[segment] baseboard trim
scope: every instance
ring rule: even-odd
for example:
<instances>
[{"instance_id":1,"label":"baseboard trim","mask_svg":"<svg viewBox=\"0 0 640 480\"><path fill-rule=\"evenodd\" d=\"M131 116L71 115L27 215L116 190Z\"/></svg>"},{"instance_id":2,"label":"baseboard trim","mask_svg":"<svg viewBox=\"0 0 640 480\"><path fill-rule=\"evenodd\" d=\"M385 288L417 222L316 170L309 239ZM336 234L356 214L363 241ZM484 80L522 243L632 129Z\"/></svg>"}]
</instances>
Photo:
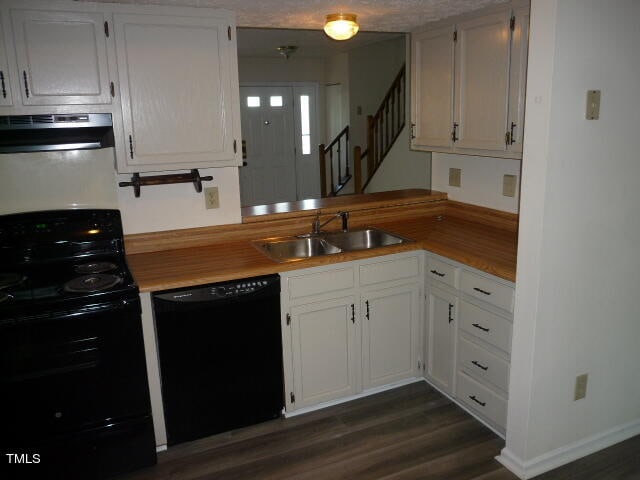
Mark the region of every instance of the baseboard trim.
<instances>
[{"instance_id":1,"label":"baseboard trim","mask_svg":"<svg viewBox=\"0 0 640 480\"><path fill-rule=\"evenodd\" d=\"M494 458L522 480L526 480L569 463L640 434L640 418L631 422L613 428L562 447L553 450L528 461L522 461L506 447L502 450L500 455Z\"/></svg>"},{"instance_id":2,"label":"baseboard trim","mask_svg":"<svg viewBox=\"0 0 640 480\"><path fill-rule=\"evenodd\" d=\"M419 377L411 377L411 378L382 386L369 389L358 394L338 399L325 402L319 404L301 408L290 412L284 412L284 417L288 418L315 411L354 400L403 386L413 383L423 381L423 378Z\"/></svg>"},{"instance_id":3,"label":"baseboard trim","mask_svg":"<svg viewBox=\"0 0 640 480\"><path fill-rule=\"evenodd\" d=\"M163 445L157 445L156 448L156 452L159 453L167 450L167 445L165 444L161 444Z\"/></svg>"}]
</instances>

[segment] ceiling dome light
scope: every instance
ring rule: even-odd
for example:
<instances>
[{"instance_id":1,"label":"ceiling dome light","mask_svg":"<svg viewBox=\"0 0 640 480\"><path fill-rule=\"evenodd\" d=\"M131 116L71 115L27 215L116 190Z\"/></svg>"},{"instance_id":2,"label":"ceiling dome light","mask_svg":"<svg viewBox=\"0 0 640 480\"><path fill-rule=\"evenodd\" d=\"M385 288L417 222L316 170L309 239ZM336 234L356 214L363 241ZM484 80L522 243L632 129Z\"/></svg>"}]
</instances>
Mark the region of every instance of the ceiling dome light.
<instances>
[{"instance_id":1,"label":"ceiling dome light","mask_svg":"<svg viewBox=\"0 0 640 480\"><path fill-rule=\"evenodd\" d=\"M346 40L351 38L356 35L359 29L359 25L356 21L356 15L348 13L334 13L326 16L326 22L324 28L325 33L330 37L336 40Z\"/></svg>"}]
</instances>

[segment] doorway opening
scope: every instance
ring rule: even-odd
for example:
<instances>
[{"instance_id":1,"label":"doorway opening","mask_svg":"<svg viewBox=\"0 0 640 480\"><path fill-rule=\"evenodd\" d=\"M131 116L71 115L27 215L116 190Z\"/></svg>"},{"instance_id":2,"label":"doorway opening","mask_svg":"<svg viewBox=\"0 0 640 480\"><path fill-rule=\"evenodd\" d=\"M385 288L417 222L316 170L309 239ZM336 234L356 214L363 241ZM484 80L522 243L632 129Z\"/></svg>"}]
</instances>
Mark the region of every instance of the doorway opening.
<instances>
[{"instance_id":1,"label":"doorway opening","mask_svg":"<svg viewBox=\"0 0 640 480\"><path fill-rule=\"evenodd\" d=\"M242 134L245 153L244 165L240 170L240 189L242 206L252 206L320 197L320 181L317 151L318 110L317 106L318 83L298 83L286 84L240 84Z\"/></svg>"}]
</instances>

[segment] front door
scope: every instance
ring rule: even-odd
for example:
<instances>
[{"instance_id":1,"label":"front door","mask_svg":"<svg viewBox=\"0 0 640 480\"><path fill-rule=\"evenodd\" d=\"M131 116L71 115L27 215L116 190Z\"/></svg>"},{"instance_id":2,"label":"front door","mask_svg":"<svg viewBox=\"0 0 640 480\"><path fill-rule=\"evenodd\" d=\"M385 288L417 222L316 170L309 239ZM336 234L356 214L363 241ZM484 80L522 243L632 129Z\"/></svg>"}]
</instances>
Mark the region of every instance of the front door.
<instances>
[{"instance_id":1,"label":"front door","mask_svg":"<svg viewBox=\"0 0 640 480\"><path fill-rule=\"evenodd\" d=\"M295 201L297 197L295 138L293 96L292 87L250 86L252 87L240 87L242 132L246 151L245 165L240 170L240 186L242 206L268 204L286 201Z\"/></svg>"}]
</instances>

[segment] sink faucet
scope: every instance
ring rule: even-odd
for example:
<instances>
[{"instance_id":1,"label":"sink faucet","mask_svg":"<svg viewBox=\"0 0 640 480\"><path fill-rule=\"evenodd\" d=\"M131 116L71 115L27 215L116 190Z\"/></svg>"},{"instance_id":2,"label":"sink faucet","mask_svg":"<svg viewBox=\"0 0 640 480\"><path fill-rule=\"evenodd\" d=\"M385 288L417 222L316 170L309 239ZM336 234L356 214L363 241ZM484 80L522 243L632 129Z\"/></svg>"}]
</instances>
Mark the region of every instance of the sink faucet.
<instances>
[{"instance_id":1,"label":"sink faucet","mask_svg":"<svg viewBox=\"0 0 640 480\"><path fill-rule=\"evenodd\" d=\"M320 222L320 216L321 212L318 210L315 218L312 225L312 234L316 235L321 233L321 229L336 218L342 218L342 231L347 233L348 229L348 224L349 212L344 212L342 211L338 212L323 223Z\"/></svg>"}]
</instances>

